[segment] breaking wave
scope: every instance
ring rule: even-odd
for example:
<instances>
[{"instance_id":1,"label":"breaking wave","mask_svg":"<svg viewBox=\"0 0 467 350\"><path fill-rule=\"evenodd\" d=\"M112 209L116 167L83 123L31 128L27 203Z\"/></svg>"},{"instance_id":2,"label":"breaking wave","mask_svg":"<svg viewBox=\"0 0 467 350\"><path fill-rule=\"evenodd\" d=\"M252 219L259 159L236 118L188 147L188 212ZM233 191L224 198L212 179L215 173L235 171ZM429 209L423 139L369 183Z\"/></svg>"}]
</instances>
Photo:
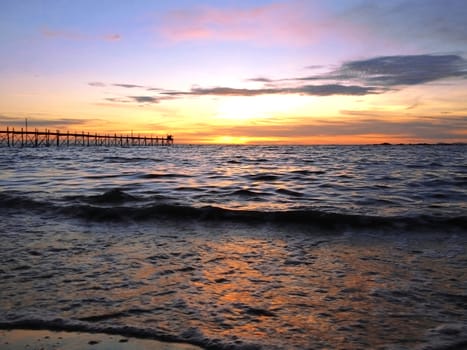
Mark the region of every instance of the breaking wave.
<instances>
[{"instance_id":1,"label":"breaking wave","mask_svg":"<svg viewBox=\"0 0 467 350\"><path fill-rule=\"evenodd\" d=\"M302 208L285 210L240 210L223 208L219 206L209 205L197 207L178 203L172 203L169 198L155 196L149 199L128 194L120 189L116 188L107 191L100 195L68 197L67 202L43 202L29 198L20 194L8 193L0 193L0 206L3 210L14 209L16 213L23 211L54 214L91 221L102 222L147 221L163 219L167 220L224 221L250 223L254 224L261 223L290 224L307 225L333 229L352 228L364 229L379 228L409 229L413 230L428 229L451 229L467 227L467 216L442 217L425 215L411 216L378 216L342 213L312 208ZM251 195L251 192L244 191L240 194Z\"/></svg>"},{"instance_id":2,"label":"breaking wave","mask_svg":"<svg viewBox=\"0 0 467 350\"><path fill-rule=\"evenodd\" d=\"M147 328L106 324L56 317L47 317L43 318L32 316L23 316L8 320L0 320L0 329L25 329L75 332L98 333L156 340L168 342L175 342L179 343L183 342L199 346L207 350L259 350L262 346L241 341L235 343L227 342L222 342L217 339L211 339L203 334L200 330L194 327L189 327L178 336L171 334L169 330L165 332L163 329Z\"/></svg>"}]
</instances>

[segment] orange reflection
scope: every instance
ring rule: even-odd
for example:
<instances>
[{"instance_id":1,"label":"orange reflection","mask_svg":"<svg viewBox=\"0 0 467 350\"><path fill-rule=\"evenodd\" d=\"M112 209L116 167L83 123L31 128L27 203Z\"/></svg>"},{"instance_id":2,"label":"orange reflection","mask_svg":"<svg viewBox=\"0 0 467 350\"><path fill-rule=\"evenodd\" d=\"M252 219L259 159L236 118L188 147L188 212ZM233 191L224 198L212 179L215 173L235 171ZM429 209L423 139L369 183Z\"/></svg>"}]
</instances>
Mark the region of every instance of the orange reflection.
<instances>
[{"instance_id":1,"label":"orange reflection","mask_svg":"<svg viewBox=\"0 0 467 350\"><path fill-rule=\"evenodd\" d=\"M69 291L74 291L73 300L91 300L72 305L62 315L76 319L98 317L118 324L151 327L178 334L192 328L207 338L234 342L238 339L247 342L273 345L279 348L302 348L305 343L321 348L359 349L364 348L384 348L388 344L398 344L403 340L408 348L414 348L422 332L436 325L434 320L459 311L455 300L462 297L464 252L460 253L457 267L454 259L437 260L421 253L423 238L403 247L386 237L372 240L365 236L359 239L332 235L320 237L311 227L300 231L289 227L285 233L280 233L281 228L264 226L255 227L253 236L244 226L234 227L215 224L211 227L200 226L193 235L180 233L180 227L169 235L173 227L166 228L165 235L156 234L139 238L131 243L117 241L105 247L105 252L91 251L69 257L74 264L88 267L78 280L71 280L65 284L60 283L53 300L67 300ZM27 305L26 297L17 296L15 300ZM105 296L105 304L92 302ZM435 241L436 251L444 248Z\"/></svg>"}]
</instances>

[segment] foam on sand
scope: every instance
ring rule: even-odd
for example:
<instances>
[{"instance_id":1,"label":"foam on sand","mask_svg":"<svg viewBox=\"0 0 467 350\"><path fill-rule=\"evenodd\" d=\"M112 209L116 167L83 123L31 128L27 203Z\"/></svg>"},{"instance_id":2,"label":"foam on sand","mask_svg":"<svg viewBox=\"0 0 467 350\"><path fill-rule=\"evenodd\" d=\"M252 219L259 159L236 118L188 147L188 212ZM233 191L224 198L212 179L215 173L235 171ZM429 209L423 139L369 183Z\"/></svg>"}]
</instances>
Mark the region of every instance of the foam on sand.
<instances>
[{"instance_id":1,"label":"foam on sand","mask_svg":"<svg viewBox=\"0 0 467 350\"><path fill-rule=\"evenodd\" d=\"M0 330L0 348L5 350L34 349L58 349L79 350L83 349L102 350L142 350L146 349L159 350L201 350L201 348L193 345L163 342L149 339L142 339L97 333L90 333L38 330L28 330L17 329L13 330Z\"/></svg>"}]
</instances>

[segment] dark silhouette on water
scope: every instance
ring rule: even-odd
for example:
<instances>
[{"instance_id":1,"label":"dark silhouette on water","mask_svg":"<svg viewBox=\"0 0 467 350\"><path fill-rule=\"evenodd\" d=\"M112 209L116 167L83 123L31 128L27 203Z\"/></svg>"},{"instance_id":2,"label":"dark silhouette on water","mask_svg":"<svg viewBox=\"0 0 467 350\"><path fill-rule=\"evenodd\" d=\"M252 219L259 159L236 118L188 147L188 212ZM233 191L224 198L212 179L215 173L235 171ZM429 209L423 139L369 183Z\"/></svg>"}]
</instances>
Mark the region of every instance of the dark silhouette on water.
<instances>
[{"instance_id":1,"label":"dark silhouette on water","mask_svg":"<svg viewBox=\"0 0 467 350\"><path fill-rule=\"evenodd\" d=\"M7 127L6 130L0 130L0 146L13 147L21 147L78 146L118 146L122 147L139 146L148 146L173 145L174 139L172 135L168 135L165 137L122 135L113 134L115 135L92 133L83 131L80 133L61 132L57 130L54 132L48 129L41 131L37 129L30 131L22 129L18 130Z\"/></svg>"}]
</instances>

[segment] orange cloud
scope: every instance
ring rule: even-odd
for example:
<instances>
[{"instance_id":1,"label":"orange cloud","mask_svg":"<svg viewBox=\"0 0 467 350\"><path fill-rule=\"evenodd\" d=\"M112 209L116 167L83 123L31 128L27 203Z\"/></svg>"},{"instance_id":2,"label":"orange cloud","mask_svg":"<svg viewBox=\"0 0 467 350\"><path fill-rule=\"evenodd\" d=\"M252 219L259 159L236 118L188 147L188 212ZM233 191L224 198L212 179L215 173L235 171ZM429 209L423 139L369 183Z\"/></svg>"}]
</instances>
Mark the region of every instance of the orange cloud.
<instances>
[{"instance_id":1,"label":"orange cloud","mask_svg":"<svg viewBox=\"0 0 467 350\"><path fill-rule=\"evenodd\" d=\"M179 142L186 143L242 143L265 144L346 144L390 142L394 143L431 142L465 142L465 133L467 122L464 116L440 117L426 117L390 120L384 116L370 118L363 112L361 117L355 116L351 119L345 117L328 119L301 118L291 119L286 123L275 124L271 119L268 125L259 125L255 124L245 125L200 125L193 129L183 128L174 131L178 137Z\"/></svg>"}]
</instances>

